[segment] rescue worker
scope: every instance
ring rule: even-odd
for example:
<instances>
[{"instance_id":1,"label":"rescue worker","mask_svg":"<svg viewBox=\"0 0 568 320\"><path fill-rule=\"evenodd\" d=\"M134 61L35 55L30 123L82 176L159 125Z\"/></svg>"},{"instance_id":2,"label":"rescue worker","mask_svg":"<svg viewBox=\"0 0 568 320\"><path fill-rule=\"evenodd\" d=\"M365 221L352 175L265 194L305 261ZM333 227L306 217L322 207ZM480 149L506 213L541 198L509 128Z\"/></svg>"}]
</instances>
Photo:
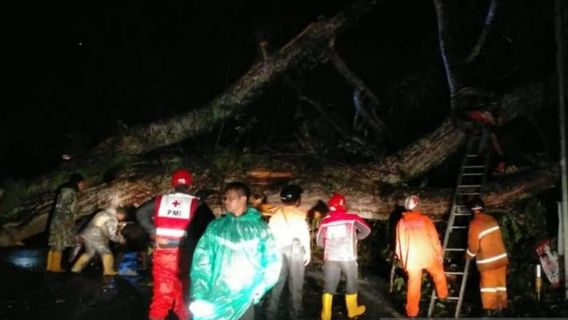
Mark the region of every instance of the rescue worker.
<instances>
[{"instance_id":1,"label":"rescue worker","mask_svg":"<svg viewBox=\"0 0 568 320\"><path fill-rule=\"evenodd\" d=\"M248 199L251 191L247 185L241 182L232 182L225 187L223 200L227 213L211 223L199 241L195 250L191 272L191 300L190 309L193 320L208 319L215 319L234 320L239 319L254 320L254 304L258 304L264 294L274 286L278 279L282 261L277 253L274 237L267 224L256 209L248 206Z\"/></svg>"},{"instance_id":2,"label":"rescue worker","mask_svg":"<svg viewBox=\"0 0 568 320\"><path fill-rule=\"evenodd\" d=\"M188 316L185 296L187 283L187 276L180 248L187 236L187 230L195 217L195 213L199 203L199 199L189 193L192 182L192 176L190 171L186 169L178 169L173 172L171 182L174 192L161 195L139 207L136 213L138 222L150 236L154 243L152 277L153 275L153 295L148 317L152 320L162 320L166 318L171 308L180 320L186 320Z\"/></svg>"},{"instance_id":3,"label":"rescue worker","mask_svg":"<svg viewBox=\"0 0 568 320\"><path fill-rule=\"evenodd\" d=\"M473 214L473 218L469 224L468 237L468 247L466 257L469 259L476 259L476 264L480 274L480 290L483 309L489 315L504 309L507 307L507 298L506 279L508 260L507 254L500 229L496 219L485 213L485 207L483 201L478 197L476 197L469 202L469 208Z\"/></svg>"},{"instance_id":4,"label":"rescue worker","mask_svg":"<svg viewBox=\"0 0 568 320\"><path fill-rule=\"evenodd\" d=\"M281 256L283 264L278 281L271 293L269 304L266 311L268 319L277 319L277 317L282 291L287 281L291 300L290 319L302 319L302 313L304 273L305 266L309 264L311 255L310 244L310 234L308 225L306 221L306 212L300 209L302 190L299 186L293 185L287 185L281 190L280 195L281 201L283 205L274 210L269 222L269 226L275 238L278 251Z\"/></svg>"},{"instance_id":5,"label":"rescue worker","mask_svg":"<svg viewBox=\"0 0 568 320\"><path fill-rule=\"evenodd\" d=\"M416 317L419 312L419 305L421 292L422 274L424 269L429 273L433 280L438 298L442 300L446 299L448 295L448 291L447 282L443 267L443 254L438 233L431 219L425 216L416 209L420 201L419 197L415 195L411 195L405 199L404 205L405 211L396 226L396 246L395 251L396 257L401 263L403 268L407 274L407 290L406 313L408 317Z\"/></svg>"},{"instance_id":6,"label":"rescue worker","mask_svg":"<svg viewBox=\"0 0 568 320\"><path fill-rule=\"evenodd\" d=\"M136 253L139 264L138 270L147 270L147 265L148 253L149 237L145 230L137 222L127 218L124 222L119 223L119 232L125 239L127 243L121 244L117 244L114 249L115 255L115 268L118 270L123 259L128 252L132 252Z\"/></svg>"},{"instance_id":7,"label":"rescue worker","mask_svg":"<svg viewBox=\"0 0 568 320\"><path fill-rule=\"evenodd\" d=\"M109 240L114 242L125 243L125 239L120 233L118 229L118 224L126 218L126 210L123 208L114 209L108 208L97 213L82 232L80 234L84 244L85 252L76 261L72 268L72 272L79 273L84 269L93 257L97 254L101 257L103 264L103 275L113 276L118 273L114 269L114 258L109 246Z\"/></svg>"},{"instance_id":8,"label":"rescue worker","mask_svg":"<svg viewBox=\"0 0 568 320\"><path fill-rule=\"evenodd\" d=\"M324 263L323 267L324 275L324 288L322 298L322 303L321 320L330 320L332 315L332 309L333 295L336 291L338 285L342 274L346 277L346 287L345 300L349 318L354 318L364 313L367 308L363 305L358 305L358 291L357 286L358 276L357 253L357 241L365 238L370 234L371 230L367 223L355 213L347 213L346 208L345 198L342 194L334 193L328 202L329 214L321 221L316 238L317 245L324 248Z\"/></svg>"},{"instance_id":9,"label":"rescue worker","mask_svg":"<svg viewBox=\"0 0 568 320\"><path fill-rule=\"evenodd\" d=\"M268 221L274 212L276 208L272 205L267 202L267 198L266 195L259 193L252 193L250 198L249 201L249 205L258 210L261 214L263 218L263 220Z\"/></svg>"},{"instance_id":10,"label":"rescue worker","mask_svg":"<svg viewBox=\"0 0 568 320\"><path fill-rule=\"evenodd\" d=\"M48 253L46 270L52 272L64 272L61 266L62 255L65 248L76 246L75 233L75 221L77 217L78 209L77 203L78 201L78 193L87 187L86 179L81 175L74 172L70 177L68 182L60 187L57 194L49 226L49 233L48 244L50 248Z\"/></svg>"},{"instance_id":11,"label":"rescue worker","mask_svg":"<svg viewBox=\"0 0 568 320\"><path fill-rule=\"evenodd\" d=\"M505 155L499 139L501 127L503 122L502 117L496 115L498 109L498 105L495 93L486 90L478 87L463 87L456 92L453 98L452 111L453 118L458 127L465 130L466 132L475 129L475 127L480 125L484 126L489 130L492 147L497 159L497 163L493 171L493 175L499 175L516 170L516 166L507 164Z\"/></svg>"}]
</instances>

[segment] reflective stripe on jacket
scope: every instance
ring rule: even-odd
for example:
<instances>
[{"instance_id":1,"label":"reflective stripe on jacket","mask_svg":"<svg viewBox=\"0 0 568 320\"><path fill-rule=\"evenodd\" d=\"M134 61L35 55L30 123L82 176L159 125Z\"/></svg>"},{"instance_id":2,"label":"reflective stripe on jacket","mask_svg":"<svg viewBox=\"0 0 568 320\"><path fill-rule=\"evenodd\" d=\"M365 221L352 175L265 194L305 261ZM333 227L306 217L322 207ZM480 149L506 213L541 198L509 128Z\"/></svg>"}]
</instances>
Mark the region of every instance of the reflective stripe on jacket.
<instances>
[{"instance_id":1,"label":"reflective stripe on jacket","mask_svg":"<svg viewBox=\"0 0 568 320\"><path fill-rule=\"evenodd\" d=\"M187 235L186 231L197 207L198 199L192 195L177 192L179 193L165 194L157 197L156 200L154 221L155 227L155 232L156 236L175 240L179 240Z\"/></svg>"},{"instance_id":2,"label":"reflective stripe on jacket","mask_svg":"<svg viewBox=\"0 0 568 320\"><path fill-rule=\"evenodd\" d=\"M480 271L487 270L491 270L508 264L508 260L506 250L502 238L501 232L496 220L490 215L483 213L476 213L469 226L468 237L468 242L467 257L470 259L476 258L477 267Z\"/></svg>"}]
</instances>

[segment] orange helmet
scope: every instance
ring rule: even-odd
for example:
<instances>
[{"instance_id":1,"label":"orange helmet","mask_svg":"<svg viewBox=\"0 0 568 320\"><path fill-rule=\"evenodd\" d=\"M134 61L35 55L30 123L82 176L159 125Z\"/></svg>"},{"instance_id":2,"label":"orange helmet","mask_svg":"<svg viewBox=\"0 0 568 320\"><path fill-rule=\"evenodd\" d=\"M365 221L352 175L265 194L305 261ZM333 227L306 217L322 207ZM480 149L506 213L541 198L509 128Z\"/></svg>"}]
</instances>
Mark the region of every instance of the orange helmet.
<instances>
[{"instance_id":1,"label":"orange helmet","mask_svg":"<svg viewBox=\"0 0 568 320\"><path fill-rule=\"evenodd\" d=\"M409 196L405 199L404 206L406 210L411 210L418 206L420 199L419 197L415 195L410 195L412 196Z\"/></svg>"},{"instance_id":2,"label":"orange helmet","mask_svg":"<svg viewBox=\"0 0 568 320\"><path fill-rule=\"evenodd\" d=\"M338 193L334 193L331 197L328 202L328 206L330 210L331 211L335 211L339 209L341 209L345 210L345 196L343 195Z\"/></svg>"},{"instance_id":3,"label":"orange helmet","mask_svg":"<svg viewBox=\"0 0 568 320\"><path fill-rule=\"evenodd\" d=\"M186 169L178 169L174 171L172 175L172 179L171 183L174 188L178 186L184 185L188 186L192 184L192 175L190 171Z\"/></svg>"}]
</instances>

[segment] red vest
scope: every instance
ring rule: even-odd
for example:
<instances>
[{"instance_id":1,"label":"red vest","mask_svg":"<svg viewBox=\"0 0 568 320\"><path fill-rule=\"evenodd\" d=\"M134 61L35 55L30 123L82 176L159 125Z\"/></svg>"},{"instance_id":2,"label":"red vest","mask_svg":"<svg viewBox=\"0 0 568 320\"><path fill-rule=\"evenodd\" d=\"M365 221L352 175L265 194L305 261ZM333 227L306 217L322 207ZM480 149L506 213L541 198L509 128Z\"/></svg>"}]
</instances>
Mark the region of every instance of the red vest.
<instances>
[{"instance_id":1,"label":"red vest","mask_svg":"<svg viewBox=\"0 0 568 320\"><path fill-rule=\"evenodd\" d=\"M156 229L156 236L170 239L179 240L186 236L187 228L194 215L199 199L189 194L181 193L159 195L156 199L154 218L154 222Z\"/></svg>"}]
</instances>

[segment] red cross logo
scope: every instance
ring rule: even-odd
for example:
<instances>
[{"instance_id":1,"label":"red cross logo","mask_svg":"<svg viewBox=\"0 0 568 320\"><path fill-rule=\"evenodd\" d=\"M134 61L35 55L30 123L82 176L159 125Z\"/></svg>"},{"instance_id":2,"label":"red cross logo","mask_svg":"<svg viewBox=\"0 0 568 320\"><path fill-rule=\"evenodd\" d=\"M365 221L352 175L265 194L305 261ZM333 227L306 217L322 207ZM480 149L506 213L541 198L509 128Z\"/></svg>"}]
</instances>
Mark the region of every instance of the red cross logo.
<instances>
[{"instance_id":1,"label":"red cross logo","mask_svg":"<svg viewBox=\"0 0 568 320\"><path fill-rule=\"evenodd\" d=\"M180 205L180 201L179 203L176 199L172 204L175 206L173 207L178 207L176 206Z\"/></svg>"}]
</instances>

